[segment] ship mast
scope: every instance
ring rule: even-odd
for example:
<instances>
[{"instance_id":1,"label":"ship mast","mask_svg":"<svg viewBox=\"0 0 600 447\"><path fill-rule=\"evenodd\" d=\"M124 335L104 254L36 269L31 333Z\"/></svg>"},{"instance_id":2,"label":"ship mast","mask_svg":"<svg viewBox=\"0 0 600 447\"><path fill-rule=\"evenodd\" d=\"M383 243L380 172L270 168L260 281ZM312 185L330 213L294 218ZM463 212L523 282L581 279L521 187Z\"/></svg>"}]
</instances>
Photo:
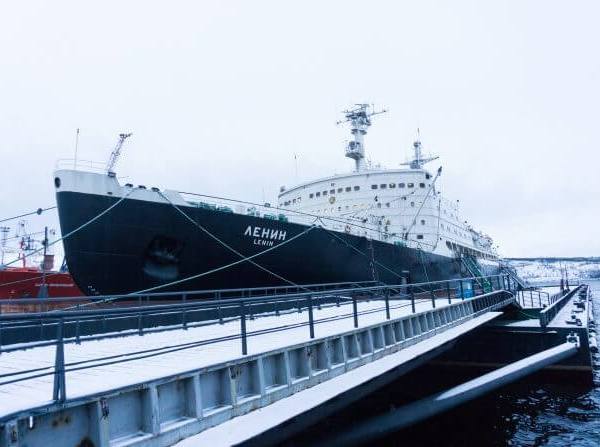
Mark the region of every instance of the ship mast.
<instances>
[{"instance_id":1,"label":"ship mast","mask_svg":"<svg viewBox=\"0 0 600 447\"><path fill-rule=\"evenodd\" d=\"M346 149L346 157L353 159L355 162L355 170L358 172L366 168L365 158L364 139L368 129L371 125L370 117L384 113L388 110L383 109L379 111L374 111L374 106L367 104L356 104L353 108L344 111L345 119L337 122L338 125L344 123L350 123L350 129L353 136L353 140L348 142Z\"/></svg>"},{"instance_id":2,"label":"ship mast","mask_svg":"<svg viewBox=\"0 0 600 447\"><path fill-rule=\"evenodd\" d=\"M417 128L417 139L413 144L414 156L413 160L399 164L402 165L410 166L411 169L422 169L425 164L429 162L433 161L439 158L438 156L429 157L423 158L422 149L422 145L420 139L420 132Z\"/></svg>"}]
</instances>

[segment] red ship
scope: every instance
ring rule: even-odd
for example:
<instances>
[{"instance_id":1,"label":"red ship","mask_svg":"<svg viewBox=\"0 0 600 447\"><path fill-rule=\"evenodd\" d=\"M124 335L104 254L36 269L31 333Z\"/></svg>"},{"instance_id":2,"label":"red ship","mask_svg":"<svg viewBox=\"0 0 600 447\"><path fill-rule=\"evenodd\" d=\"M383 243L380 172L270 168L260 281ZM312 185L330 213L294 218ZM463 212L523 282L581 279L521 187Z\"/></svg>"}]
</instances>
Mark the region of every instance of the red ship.
<instances>
[{"instance_id":1,"label":"red ship","mask_svg":"<svg viewBox=\"0 0 600 447\"><path fill-rule=\"evenodd\" d=\"M0 271L0 299L14 298L39 297L41 287L45 282L47 291L47 297L68 297L83 296L83 293L78 289L69 273L49 270L44 272L41 268L29 267L8 267Z\"/></svg>"},{"instance_id":2,"label":"red ship","mask_svg":"<svg viewBox=\"0 0 600 447\"><path fill-rule=\"evenodd\" d=\"M15 237L10 239L18 239L18 248L11 249L6 245L9 227L0 227L2 238L0 245L0 251L2 251L2 262L0 262L0 299L32 298L43 297L78 297L83 295L67 271L54 271L54 255L47 253L33 260L31 256L36 254L36 243L47 243L47 232L44 241L36 241L25 230L25 222L21 221ZM18 267L3 266L4 253L14 253L18 255L18 259L22 265ZM51 234L55 233L51 229Z\"/></svg>"}]
</instances>

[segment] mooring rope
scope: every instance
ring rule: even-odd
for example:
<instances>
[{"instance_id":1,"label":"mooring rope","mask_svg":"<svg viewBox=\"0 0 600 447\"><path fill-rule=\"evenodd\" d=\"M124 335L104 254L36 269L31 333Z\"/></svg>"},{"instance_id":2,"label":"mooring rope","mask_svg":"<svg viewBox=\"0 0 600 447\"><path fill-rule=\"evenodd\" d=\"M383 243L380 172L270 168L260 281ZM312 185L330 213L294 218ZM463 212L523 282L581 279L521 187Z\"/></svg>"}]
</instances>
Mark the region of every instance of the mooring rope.
<instances>
[{"instance_id":1,"label":"mooring rope","mask_svg":"<svg viewBox=\"0 0 600 447\"><path fill-rule=\"evenodd\" d=\"M42 208L38 208L37 210L19 215L7 218L1 219L0 222L1 223L17 219L22 217L26 217L35 214L40 215L45 211L51 210L57 208L57 206L49 206L51 207Z\"/></svg>"},{"instance_id":2,"label":"mooring rope","mask_svg":"<svg viewBox=\"0 0 600 447\"><path fill-rule=\"evenodd\" d=\"M174 203L160 191L156 192L170 204L191 223L221 245L243 259L246 259L247 257L226 243L193 219L178 206ZM282 276L251 260L249 260L250 263L264 271L287 283L297 287L301 287L309 291L310 289L300 286L292 281Z\"/></svg>"},{"instance_id":3,"label":"mooring rope","mask_svg":"<svg viewBox=\"0 0 600 447\"><path fill-rule=\"evenodd\" d=\"M13 264L17 262L30 257L42 251L46 248L50 247L64 240L78 232L84 228L88 226L109 212L125 200L133 191L133 189L131 189L116 202L97 215L91 219L70 232L63 236L40 248L21 257L2 265L5 267Z\"/></svg>"}]
</instances>

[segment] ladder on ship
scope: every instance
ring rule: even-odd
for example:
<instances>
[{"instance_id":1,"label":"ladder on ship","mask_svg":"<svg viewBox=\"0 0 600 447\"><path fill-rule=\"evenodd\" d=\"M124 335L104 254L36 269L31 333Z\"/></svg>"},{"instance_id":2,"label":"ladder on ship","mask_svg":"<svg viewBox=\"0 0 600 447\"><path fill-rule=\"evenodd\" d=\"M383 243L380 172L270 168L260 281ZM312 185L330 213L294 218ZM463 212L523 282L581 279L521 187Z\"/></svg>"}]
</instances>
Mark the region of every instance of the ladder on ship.
<instances>
[{"instance_id":1,"label":"ladder on ship","mask_svg":"<svg viewBox=\"0 0 600 447\"><path fill-rule=\"evenodd\" d=\"M485 293L493 292L493 287L489 279L482 277L484 276L481 271L476 261L473 257L464 254L461 258L462 263L473 277L476 277L477 282Z\"/></svg>"}]
</instances>

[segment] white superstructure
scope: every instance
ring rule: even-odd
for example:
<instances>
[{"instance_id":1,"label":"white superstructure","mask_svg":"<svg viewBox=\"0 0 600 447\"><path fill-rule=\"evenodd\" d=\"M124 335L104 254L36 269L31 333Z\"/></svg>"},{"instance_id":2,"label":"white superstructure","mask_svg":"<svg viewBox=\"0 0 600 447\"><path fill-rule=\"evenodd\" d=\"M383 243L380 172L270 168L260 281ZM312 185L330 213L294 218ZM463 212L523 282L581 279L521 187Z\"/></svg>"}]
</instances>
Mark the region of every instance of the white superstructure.
<instances>
[{"instance_id":1,"label":"white superstructure","mask_svg":"<svg viewBox=\"0 0 600 447\"><path fill-rule=\"evenodd\" d=\"M356 161L356 170L351 173L332 176L301 184L288 189L283 188L279 196L279 207L293 212L288 214L291 220L302 220L296 212L322 216L321 224L333 230L345 232L399 245L403 245L450 257L467 254L483 259L497 259L491 238L471 228L460 215L458 202L444 199L435 184L441 172L441 168L434 174L425 169L424 165L438 157L423 158L420 140L413 143L414 157L406 169L371 169L365 162L364 136L371 123L370 117L380 112L372 112L370 105L360 104L353 109L345 112L346 120L350 125L354 140L349 143L345 154Z\"/></svg>"}]
</instances>

